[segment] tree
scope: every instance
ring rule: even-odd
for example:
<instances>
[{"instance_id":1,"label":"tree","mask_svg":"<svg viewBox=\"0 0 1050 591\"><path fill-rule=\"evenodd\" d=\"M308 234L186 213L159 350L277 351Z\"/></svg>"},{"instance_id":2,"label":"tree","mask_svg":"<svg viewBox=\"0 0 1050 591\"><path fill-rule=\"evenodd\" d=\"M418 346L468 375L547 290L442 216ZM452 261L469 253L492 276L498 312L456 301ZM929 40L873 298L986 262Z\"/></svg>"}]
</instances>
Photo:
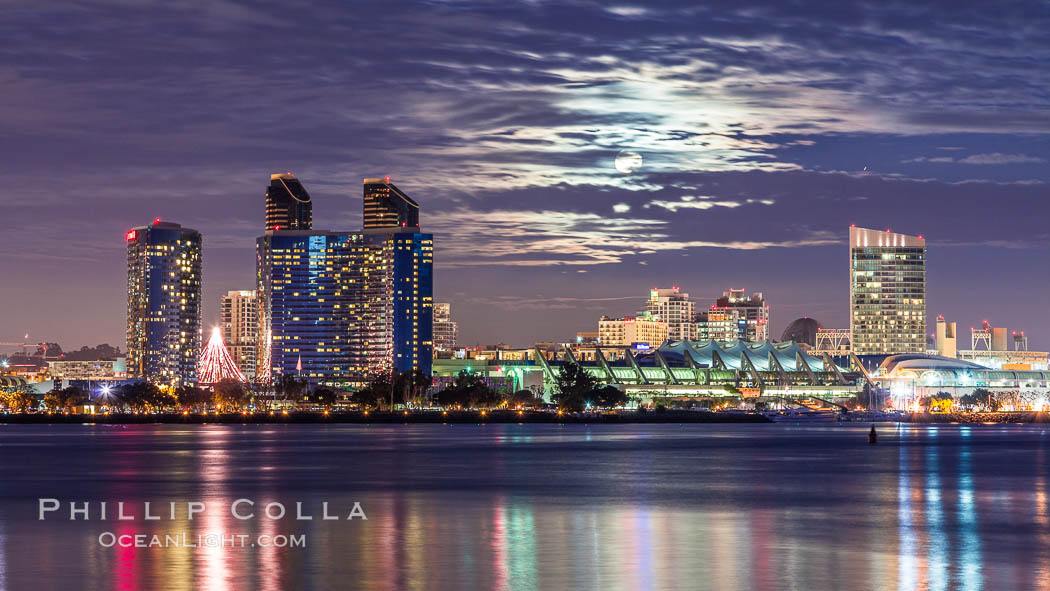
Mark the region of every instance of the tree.
<instances>
[{"instance_id":1,"label":"tree","mask_svg":"<svg viewBox=\"0 0 1050 591\"><path fill-rule=\"evenodd\" d=\"M307 388L307 383L305 379L299 379L292 375L282 374L274 384L275 392L280 399L297 401L301 399Z\"/></svg>"},{"instance_id":2,"label":"tree","mask_svg":"<svg viewBox=\"0 0 1050 591\"><path fill-rule=\"evenodd\" d=\"M336 392L329 388L321 386L315 389L311 395L311 399L325 408L330 408L335 401L337 396Z\"/></svg>"},{"instance_id":3,"label":"tree","mask_svg":"<svg viewBox=\"0 0 1050 591\"><path fill-rule=\"evenodd\" d=\"M597 380L578 364L570 361L562 365L555 380L556 393L551 398L563 409L572 412L579 412L590 406L612 407L621 406L627 403L629 398L625 393L612 385L600 386Z\"/></svg>"},{"instance_id":4,"label":"tree","mask_svg":"<svg viewBox=\"0 0 1050 591\"><path fill-rule=\"evenodd\" d=\"M172 402L171 398L163 392L154 384L147 382L137 382L132 384L121 386L116 390L116 399L120 407L124 409L143 410L155 410L166 406Z\"/></svg>"},{"instance_id":5,"label":"tree","mask_svg":"<svg viewBox=\"0 0 1050 591\"><path fill-rule=\"evenodd\" d=\"M954 400L950 393L942 391L930 396L923 397L920 401L920 406L926 408L931 412L951 412L954 402Z\"/></svg>"},{"instance_id":6,"label":"tree","mask_svg":"<svg viewBox=\"0 0 1050 591\"><path fill-rule=\"evenodd\" d=\"M185 409L192 409L196 411L202 411L207 409L208 404L212 401L213 397L211 393L204 389L195 386L185 385L178 388L175 393L176 399L179 405Z\"/></svg>"},{"instance_id":7,"label":"tree","mask_svg":"<svg viewBox=\"0 0 1050 591\"><path fill-rule=\"evenodd\" d=\"M590 375L583 367L573 361L568 361L561 366L558 374L555 378L555 387L556 391L551 398L560 408L572 412L581 412L589 402L589 397L597 386L597 380Z\"/></svg>"},{"instance_id":8,"label":"tree","mask_svg":"<svg viewBox=\"0 0 1050 591\"><path fill-rule=\"evenodd\" d=\"M239 380L227 378L220 381L213 385L213 398L216 408L226 412L236 412L242 408L247 404L248 398L242 383Z\"/></svg>"},{"instance_id":9,"label":"tree","mask_svg":"<svg viewBox=\"0 0 1050 591\"><path fill-rule=\"evenodd\" d=\"M395 391L400 393L402 402L410 402L421 405L426 394L432 383L431 376L417 368L409 372L404 372L397 374L395 381Z\"/></svg>"},{"instance_id":10,"label":"tree","mask_svg":"<svg viewBox=\"0 0 1050 591\"><path fill-rule=\"evenodd\" d=\"M614 386L607 385L598 389L593 392L592 404L604 407L614 407L626 405L629 399L625 392Z\"/></svg>"},{"instance_id":11,"label":"tree","mask_svg":"<svg viewBox=\"0 0 1050 591\"><path fill-rule=\"evenodd\" d=\"M435 402L444 407L481 408L487 408L497 405L500 401L499 397L485 382L481 377L474 373L463 370L456 377L455 381L448 387L438 392L435 396Z\"/></svg>"},{"instance_id":12,"label":"tree","mask_svg":"<svg viewBox=\"0 0 1050 591\"><path fill-rule=\"evenodd\" d=\"M36 408L37 404L37 398L29 388L28 385L23 385L6 388L0 391L0 404L12 412L19 413L27 412Z\"/></svg>"},{"instance_id":13,"label":"tree","mask_svg":"<svg viewBox=\"0 0 1050 591\"><path fill-rule=\"evenodd\" d=\"M58 343L46 342L37 347L34 355L38 357L46 357L56 358L62 356L63 352L61 347Z\"/></svg>"},{"instance_id":14,"label":"tree","mask_svg":"<svg viewBox=\"0 0 1050 591\"><path fill-rule=\"evenodd\" d=\"M88 394L78 387L71 386L60 390L53 390L44 395L44 404L50 409L60 410L68 412L72 411L73 407L86 402L89 398Z\"/></svg>"},{"instance_id":15,"label":"tree","mask_svg":"<svg viewBox=\"0 0 1050 591\"><path fill-rule=\"evenodd\" d=\"M386 401L389 400L391 389L391 377L389 373L381 372L372 376L367 385L352 394L351 398L353 402L364 408L371 409L377 408Z\"/></svg>"},{"instance_id":16,"label":"tree","mask_svg":"<svg viewBox=\"0 0 1050 591\"><path fill-rule=\"evenodd\" d=\"M123 355L118 347L114 347L106 343L94 347L82 346L79 350L67 352L63 355L63 359L68 360L90 361L99 360L112 360Z\"/></svg>"},{"instance_id":17,"label":"tree","mask_svg":"<svg viewBox=\"0 0 1050 591\"><path fill-rule=\"evenodd\" d=\"M543 397L537 395L532 391L527 389L523 389L508 395L506 399L508 404L513 406L534 407L543 406Z\"/></svg>"}]
</instances>

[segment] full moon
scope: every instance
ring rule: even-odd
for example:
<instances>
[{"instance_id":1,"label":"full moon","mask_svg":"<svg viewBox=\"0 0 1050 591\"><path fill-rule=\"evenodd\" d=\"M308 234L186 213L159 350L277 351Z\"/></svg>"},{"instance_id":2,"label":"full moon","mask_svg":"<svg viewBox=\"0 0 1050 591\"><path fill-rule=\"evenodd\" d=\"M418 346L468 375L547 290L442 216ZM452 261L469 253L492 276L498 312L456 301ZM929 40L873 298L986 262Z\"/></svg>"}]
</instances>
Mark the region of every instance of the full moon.
<instances>
[{"instance_id":1,"label":"full moon","mask_svg":"<svg viewBox=\"0 0 1050 591\"><path fill-rule=\"evenodd\" d=\"M628 174L641 167L643 160L642 156L636 152L628 150L622 150L617 155L615 161L615 167L620 173Z\"/></svg>"}]
</instances>

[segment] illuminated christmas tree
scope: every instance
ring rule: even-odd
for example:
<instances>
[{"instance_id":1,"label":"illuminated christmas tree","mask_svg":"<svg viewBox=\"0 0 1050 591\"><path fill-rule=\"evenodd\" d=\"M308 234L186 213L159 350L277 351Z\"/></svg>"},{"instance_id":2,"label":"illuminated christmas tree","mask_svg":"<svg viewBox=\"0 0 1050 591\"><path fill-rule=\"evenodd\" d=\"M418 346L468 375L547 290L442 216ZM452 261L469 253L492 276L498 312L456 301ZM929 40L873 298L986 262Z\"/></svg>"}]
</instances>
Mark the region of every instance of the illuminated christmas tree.
<instances>
[{"instance_id":1,"label":"illuminated christmas tree","mask_svg":"<svg viewBox=\"0 0 1050 591\"><path fill-rule=\"evenodd\" d=\"M241 382L247 381L234 362L223 342L219 328L215 327L213 331L211 338L202 353L198 367L200 385L212 385L224 379L234 379Z\"/></svg>"}]
</instances>

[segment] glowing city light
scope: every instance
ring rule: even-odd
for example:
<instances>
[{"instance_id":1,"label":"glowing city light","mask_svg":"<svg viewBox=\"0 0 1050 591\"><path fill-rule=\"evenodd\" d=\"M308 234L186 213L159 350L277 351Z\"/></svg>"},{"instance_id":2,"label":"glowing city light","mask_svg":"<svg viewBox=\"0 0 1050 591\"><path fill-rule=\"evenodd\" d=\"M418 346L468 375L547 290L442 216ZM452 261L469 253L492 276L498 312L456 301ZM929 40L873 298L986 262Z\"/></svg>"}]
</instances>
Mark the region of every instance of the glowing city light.
<instances>
[{"instance_id":1,"label":"glowing city light","mask_svg":"<svg viewBox=\"0 0 1050 591\"><path fill-rule=\"evenodd\" d=\"M214 327L211 337L201 356L199 364L199 383L203 385L215 384L224 379L232 379L242 382L246 381L244 376L237 367L225 346L222 340L220 328Z\"/></svg>"}]
</instances>

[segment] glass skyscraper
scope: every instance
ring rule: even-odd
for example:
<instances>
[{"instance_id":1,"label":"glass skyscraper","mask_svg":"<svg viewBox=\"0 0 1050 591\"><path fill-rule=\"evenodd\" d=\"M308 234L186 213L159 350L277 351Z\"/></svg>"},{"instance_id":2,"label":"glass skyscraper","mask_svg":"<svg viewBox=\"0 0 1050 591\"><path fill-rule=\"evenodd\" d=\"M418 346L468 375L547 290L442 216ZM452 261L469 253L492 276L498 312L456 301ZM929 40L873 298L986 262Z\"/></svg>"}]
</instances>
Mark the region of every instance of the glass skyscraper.
<instances>
[{"instance_id":1,"label":"glass skyscraper","mask_svg":"<svg viewBox=\"0 0 1050 591\"><path fill-rule=\"evenodd\" d=\"M127 373L129 377L175 386L196 383L201 334L201 235L197 231L157 219L152 225L133 228L126 233L128 269L127 342Z\"/></svg>"},{"instance_id":2,"label":"glass skyscraper","mask_svg":"<svg viewBox=\"0 0 1050 591\"><path fill-rule=\"evenodd\" d=\"M361 383L377 372L421 370L430 375L433 349L433 235L401 230L397 226L353 232L297 231L268 231L256 241L260 316L260 378L276 379L278 374L299 376L313 383L344 384ZM415 219L418 224L418 205Z\"/></svg>"},{"instance_id":3,"label":"glass skyscraper","mask_svg":"<svg viewBox=\"0 0 1050 591\"><path fill-rule=\"evenodd\" d=\"M290 173L271 175L270 183L266 193L265 212L266 216L265 227L266 231L281 230L310 230L312 226L312 204L310 196L300 181Z\"/></svg>"},{"instance_id":4,"label":"glass skyscraper","mask_svg":"<svg viewBox=\"0 0 1050 591\"><path fill-rule=\"evenodd\" d=\"M366 178L363 182L363 229L390 228L414 228L419 226L419 205L389 181L390 177L383 178Z\"/></svg>"},{"instance_id":5,"label":"glass skyscraper","mask_svg":"<svg viewBox=\"0 0 1050 591\"><path fill-rule=\"evenodd\" d=\"M851 227L849 236L850 250L850 300L851 304L850 325L852 349L857 355L866 355L926 352L926 243L922 236L912 236L877 230Z\"/></svg>"}]
</instances>

